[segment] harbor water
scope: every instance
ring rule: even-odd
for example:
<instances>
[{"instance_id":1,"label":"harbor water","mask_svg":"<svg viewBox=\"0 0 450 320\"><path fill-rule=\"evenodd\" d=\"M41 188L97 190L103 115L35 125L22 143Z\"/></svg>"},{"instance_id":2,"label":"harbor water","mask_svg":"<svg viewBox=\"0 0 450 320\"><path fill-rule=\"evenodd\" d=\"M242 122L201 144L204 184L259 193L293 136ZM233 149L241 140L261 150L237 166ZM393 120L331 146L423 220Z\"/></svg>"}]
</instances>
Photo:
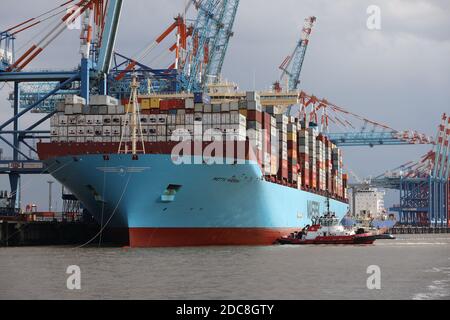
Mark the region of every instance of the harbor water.
<instances>
[{"instance_id":1,"label":"harbor water","mask_svg":"<svg viewBox=\"0 0 450 320\"><path fill-rule=\"evenodd\" d=\"M445 234L435 235L401 235L395 241L379 241L373 246L311 246L229 247L150 249L104 248L95 247L76 249L69 247L46 247L0 248L0 299L199 299L387 299L450 299L450 236ZM66 268L73 265L79 266L81 273L81 290L68 290ZM369 266L377 266L381 272L380 290L369 290L367 284Z\"/></svg>"}]
</instances>

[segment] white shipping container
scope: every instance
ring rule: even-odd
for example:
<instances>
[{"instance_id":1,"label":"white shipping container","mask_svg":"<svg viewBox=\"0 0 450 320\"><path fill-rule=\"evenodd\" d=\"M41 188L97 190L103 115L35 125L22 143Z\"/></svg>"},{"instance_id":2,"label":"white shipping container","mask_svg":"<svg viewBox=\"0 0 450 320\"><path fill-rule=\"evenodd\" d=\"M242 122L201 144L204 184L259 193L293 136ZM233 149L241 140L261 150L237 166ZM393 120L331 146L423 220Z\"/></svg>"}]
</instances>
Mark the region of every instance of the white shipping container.
<instances>
[{"instance_id":1,"label":"white shipping container","mask_svg":"<svg viewBox=\"0 0 450 320\"><path fill-rule=\"evenodd\" d=\"M72 113L75 114L82 114L83 112L83 110L84 104L76 104L72 105Z\"/></svg>"},{"instance_id":2,"label":"white shipping container","mask_svg":"<svg viewBox=\"0 0 450 320\"><path fill-rule=\"evenodd\" d=\"M86 125L86 116L84 115L79 115L77 119L77 125L82 126Z\"/></svg>"},{"instance_id":3,"label":"white shipping container","mask_svg":"<svg viewBox=\"0 0 450 320\"><path fill-rule=\"evenodd\" d=\"M94 127L92 126L86 126L85 129L85 135L87 136L91 136L92 138L95 134Z\"/></svg>"},{"instance_id":4,"label":"white shipping container","mask_svg":"<svg viewBox=\"0 0 450 320\"><path fill-rule=\"evenodd\" d=\"M110 115L103 115L102 118L102 124L105 125L111 125L112 123L112 116Z\"/></svg>"},{"instance_id":5,"label":"white shipping container","mask_svg":"<svg viewBox=\"0 0 450 320\"><path fill-rule=\"evenodd\" d=\"M230 113L222 113L221 116L221 124L228 124L232 123L229 121L231 121L230 117Z\"/></svg>"},{"instance_id":6,"label":"white shipping container","mask_svg":"<svg viewBox=\"0 0 450 320\"><path fill-rule=\"evenodd\" d=\"M188 125L193 125L194 123L194 115L192 114L186 114L185 117L185 123Z\"/></svg>"},{"instance_id":7,"label":"white shipping container","mask_svg":"<svg viewBox=\"0 0 450 320\"><path fill-rule=\"evenodd\" d=\"M98 108L98 114L103 115L107 115L108 113L108 106L94 106Z\"/></svg>"},{"instance_id":8,"label":"white shipping container","mask_svg":"<svg viewBox=\"0 0 450 320\"><path fill-rule=\"evenodd\" d=\"M54 127L59 126L59 115L55 115L51 117L50 122L51 127Z\"/></svg>"},{"instance_id":9,"label":"white shipping container","mask_svg":"<svg viewBox=\"0 0 450 320\"><path fill-rule=\"evenodd\" d=\"M77 134L77 127L71 126L72 127L68 127L68 136L76 136Z\"/></svg>"},{"instance_id":10,"label":"white shipping container","mask_svg":"<svg viewBox=\"0 0 450 320\"><path fill-rule=\"evenodd\" d=\"M212 105L210 104L204 104L203 108L203 112L207 113L211 113L212 111Z\"/></svg>"},{"instance_id":11,"label":"white shipping container","mask_svg":"<svg viewBox=\"0 0 450 320\"><path fill-rule=\"evenodd\" d=\"M59 128L57 127L53 127L52 129L51 127L50 133L52 137L56 137L59 136Z\"/></svg>"},{"instance_id":12,"label":"white shipping container","mask_svg":"<svg viewBox=\"0 0 450 320\"><path fill-rule=\"evenodd\" d=\"M66 112L65 111L65 103L64 101L60 101L59 103L58 101L55 107L57 112L62 113Z\"/></svg>"},{"instance_id":13,"label":"white shipping container","mask_svg":"<svg viewBox=\"0 0 450 320\"><path fill-rule=\"evenodd\" d=\"M260 112L262 111L262 107L260 103L261 102L253 101L247 101L247 110L254 111L260 111Z\"/></svg>"},{"instance_id":14,"label":"white shipping container","mask_svg":"<svg viewBox=\"0 0 450 320\"><path fill-rule=\"evenodd\" d=\"M195 108L194 99L192 98L189 98L185 99L185 108L188 109L193 109Z\"/></svg>"},{"instance_id":15,"label":"white shipping container","mask_svg":"<svg viewBox=\"0 0 450 320\"><path fill-rule=\"evenodd\" d=\"M116 111L117 109L116 113L120 115L126 114L125 113L125 106L121 105L117 105L119 106L116 106Z\"/></svg>"},{"instance_id":16,"label":"white shipping container","mask_svg":"<svg viewBox=\"0 0 450 320\"><path fill-rule=\"evenodd\" d=\"M121 134L121 127L119 126L112 126L111 129L112 132L112 136L120 136ZM148 131L148 126L147 129Z\"/></svg>"},{"instance_id":17,"label":"white shipping container","mask_svg":"<svg viewBox=\"0 0 450 320\"><path fill-rule=\"evenodd\" d=\"M174 131L176 131L176 126L170 125L172 126L167 126L167 136L170 137L173 135Z\"/></svg>"},{"instance_id":18,"label":"white shipping container","mask_svg":"<svg viewBox=\"0 0 450 320\"><path fill-rule=\"evenodd\" d=\"M193 116L194 122L199 122L203 123L204 115L201 113L195 113Z\"/></svg>"},{"instance_id":19,"label":"white shipping container","mask_svg":"<svg viewBox=\"0 0 450 320\"><path fill-rule=\"evenodd\" d=\"M103 134L103 127L101 126L95 126L94 129L94 136L99 137L101 137Z\"/></svg>"},{"instance_id":20,"label":"white shipping container","mask_svg":"<svg viewBox=\"0 0 450 320\"><path fill-rule=\"evenodd\" d=\"M277 127L280 127L279 124L285 125L286 127L286 132L287 130L287 126L289 122L289 118L286 115L282 114L277 114L279 115L275 115L276 120L277 124Z\"/></svg>"},{"instance_id":21,"label":"white shipping container","mask_svg":"<svg viewBox=\"0 0 450 320\"><path fill-rule=\"evenodd\" d=\"M110 126L103 126L103 136L111 136L112 132L112 127Z\"/></svg>"},{"instance_id":22,"label":"white shipping container","mask_svg":"<svg viewBox=\"0 0 450 320\"><path fill-rule=\"evenodd\" d=\"M203 112L203 104L198 104L200 103L196 104L195 103L194 110L196 112Z\"/></svg>"},{"instance_id":23,"label":"white shipping container","mask_svg":"<svg viewBox=\"0 0 450 320\"><path fill-rule=\"evenodd\" d=\"M96 106L115 106L119 105L119 101L113 97L101 95L93 95L91 96L90 97L90 104Z\"/></svg>"},{"instance_id":24,"label":"white shipping container","mask_svg":"<svg viewBox=\"0 0 450 320\"><path fill-rule=\"evenodd\" d=\"M75 115L72 115L68 116L68 122L69 126L72 125L77 125L77 116Z\"/></svg>"},{"instance_id":25,"label":"white shipping container","mask_svg":"<svg viewBox=\"0 0 450 320\"><path fill-rule=\"evenodd\" d=\"M258 93L254 91L247 91L246 94L246 100L249 101L260 101L260 97Z\"/></svg>"},{"instance_id":26,"label":"white shipping container","mask_svg":"<svg viewBox=\"0 0 450 320\"><path fill-rule=\"evenodd\" d=\"M77 104L86 104L86 100L83 98L79 96L75 95L69 95L65 96L65 104L67 105L72 104L70 105Z\"/></svg>"},{"instance_id":27,"label":"white shipping container","mask_svg":"<svg viewBox=\"0 0 450 320\"><path fill-rule=\"evenodd\" d=\"M166 136L167 130L166 131L166 126L160 125L158 125L157 128L157 135L160 136Z\"/></svg>"},{"instance_id":28,"label":"white shipping container","mask_svg":"<svg viewBox=\"0 0 450 320\"><path fill-rule=\"evenodd\" d=\"M59 125L62 126L64 126L68 124L68 117L65 115L61 115L59 116L58 117L59 121Z\"/></svg>"},{"instance_id":29,"label":"white shipping container","mask_svg":"<svg viewBox=\"0 0 450 320\"><path fill-rule=\"evenodd\" d=\"M148 128L150 137L151 136L157 136L157 126L153 125L154 126L149 126Z\"/></svg>"},{"instance_id":30,"label":"white shipping container","mask_svg":"<svg viewBox=\"0 0 450 320\"><path fill-rule=\"evenodd\" d=\"M212 123L210 124L215 125L221 124L221 114L219 113L213 113L212 116Z\"/></svg>"},{"instance_id":31,"label":"white shipping container","mask_svg":"<svg viewBox=\"0 0 450 320\"><path fill-rule=\"evenodd\" d=\"M92 116L94 117L94 125L98 125L99 126L103 125L103 116L101 115L96 115Z\"/></svg>"},{"instance_id":32,"label":"white shipping container","mask_svg":"<svg viewBox=\"0 0 450 320\"><path fill-rule=\"evenodd\" d=\"M230 104L230 111L239 111L239 103L236 99L236 101L231 101Z\"/></svg>"},{"instance_id":33,"label":"white shipping container","mask_svg":"<svg viewBox=\"0 0 450 320\"><path fill-rule=\"evenodd\" d=\"M157 123L160 125L162 124L166 125L167 123L167 115L163 114L162 115L158 115L157 119Z\"/></svg>"},{"instance_id":34,"label":"white shipping container","mask_svg":"<svg viewBox=\"0 0 450 320\"><path fill-rule=\"evenodd\" d=\"M77 135L80 136L85 136L85 130L86 132L85 128L87 127L83 126L77 126Z\"/></svg>"},{"instance_id":35,"label":"white shipping container","mask_svg":"<svg viewBox=\"0 0 450 320\"><path fill-rule=\"evenodd\" d=\"M72 115L74 114L73 110L73 106L71 103L70 105L66 105L65 108L65 112L64 110L65 115Z\"/></svg>"},{"instance_id":36,"label":"white shipping container","mask_svg":"<svg viewBox=\"0 0 450 320\"><path fill-rule=\"evenodd\" d=\"M226 103L222 103L221 106L221 112L230 112L230 103L228 102L224 102Z\"/></svg>"},{"instance_id":37,"label":"white shipping container","mask_svg":"<svg viewBox=\"0 0 450 320\"><path fill-rule=\"evenodd\" d=\"M111 115L117 114L117 106L108 106L108 114Z\"/></svg>"},{"instance_id":38,"label":"white shipping container","mask_svg":"<svg viewBox=\"0 0 450 320\"><path fill-rule=\"evenodd\" d=\"M95 117L97 116L91 115L85 115L86 121L86 125L94 125L95 123Z\"/></svg>"},{"instance_id":39,"label":"white shipping container","mask_svg":"<svg viewBox=\"0 0 450 320\"><path fill-rule=\"evenodd\" d=\"M212 125L212 114L203 114L203 123L206 125Z\"/></svg>"}]
</instances>

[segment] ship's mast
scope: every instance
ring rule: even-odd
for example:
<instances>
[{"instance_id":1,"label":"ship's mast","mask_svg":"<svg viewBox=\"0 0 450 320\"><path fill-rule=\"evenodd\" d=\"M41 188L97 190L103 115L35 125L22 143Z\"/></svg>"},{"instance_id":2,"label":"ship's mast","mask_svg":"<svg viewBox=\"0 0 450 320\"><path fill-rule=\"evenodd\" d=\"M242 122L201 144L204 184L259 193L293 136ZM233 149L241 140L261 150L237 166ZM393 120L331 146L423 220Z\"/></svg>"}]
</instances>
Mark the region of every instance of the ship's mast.
<instances>
[{"instance_id":1,"label":"ship's mast","mask_svg":"<svg viewBox=\"0 0 450 320\"><path fill-rule=\"evenodd\" d=\"M126 116L124 121L121 139L119 147L119 154L129 154L129 142L131 142L131 154L136 157L139 152L145 154L145 146L140 118L140 110L138 102L138 93L139 83L136 74L133 75L130 87L131 87L131 93L129 102L127 108ZM142 149L138 150L138 145L139 141L142 145Z\"/></svg>"}]
</instances>

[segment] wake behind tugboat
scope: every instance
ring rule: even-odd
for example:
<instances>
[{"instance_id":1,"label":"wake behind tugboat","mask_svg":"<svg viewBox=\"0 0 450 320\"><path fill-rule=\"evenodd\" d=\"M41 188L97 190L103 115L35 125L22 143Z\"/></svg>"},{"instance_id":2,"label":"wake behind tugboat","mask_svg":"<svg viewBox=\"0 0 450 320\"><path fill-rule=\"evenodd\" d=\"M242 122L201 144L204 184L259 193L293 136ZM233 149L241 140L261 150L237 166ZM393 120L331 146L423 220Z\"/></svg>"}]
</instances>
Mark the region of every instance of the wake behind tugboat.
<instances>
[{"instance_id":1,"label":"wake behind tugboat","mask_svg":"<svg viewBox=\"0 0 450 320\"><path fill-rule=\"evenodd\" d=\"M278 239L276 243L283 245L322 245L326 244L339 245L359 245L361 244L366 245L373 244L378 239L380 239L380 235L372 232L367 232L362 228L345 229L340 223L339 219L328 213L326 216L314 220L312 226L307 226L300 232L296 232L284 237Z\"/></svg>"}]
</instances>

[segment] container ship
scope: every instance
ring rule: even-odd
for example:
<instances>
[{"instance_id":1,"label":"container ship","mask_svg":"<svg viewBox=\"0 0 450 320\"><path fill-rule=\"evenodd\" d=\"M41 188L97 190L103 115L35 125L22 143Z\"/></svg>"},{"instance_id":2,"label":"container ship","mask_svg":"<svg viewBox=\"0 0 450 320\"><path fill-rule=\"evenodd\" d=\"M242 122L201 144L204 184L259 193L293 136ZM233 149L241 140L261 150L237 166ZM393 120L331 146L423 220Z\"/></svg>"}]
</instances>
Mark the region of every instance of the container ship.
<instances>
[{"instance_id":1,"label":"container ship","mask_svg":"<svg viewBox=\"0 0 450 320\"><path fill-rule=\"evenodd\" d=\"M311 223L312 218L324 214L328 204L337 218L341 219L348 213L347 178L342 169L342 151L318 131L318 127L303 120L277 113L276 108L262 102L259 94L254 91L224 96L196 94L136 96L137 110L130 111L130 100L121 101L108 96L91 96L88 106L83 98L69 95L57 107L57 112L51 119L51 141L38 144L39 157L46 163L49 173L75 195L102 226L114 234L125 234L130 247L162 247L228 245L271 245L280 237L298 230Z\"/></svg>"}]
</instances>

